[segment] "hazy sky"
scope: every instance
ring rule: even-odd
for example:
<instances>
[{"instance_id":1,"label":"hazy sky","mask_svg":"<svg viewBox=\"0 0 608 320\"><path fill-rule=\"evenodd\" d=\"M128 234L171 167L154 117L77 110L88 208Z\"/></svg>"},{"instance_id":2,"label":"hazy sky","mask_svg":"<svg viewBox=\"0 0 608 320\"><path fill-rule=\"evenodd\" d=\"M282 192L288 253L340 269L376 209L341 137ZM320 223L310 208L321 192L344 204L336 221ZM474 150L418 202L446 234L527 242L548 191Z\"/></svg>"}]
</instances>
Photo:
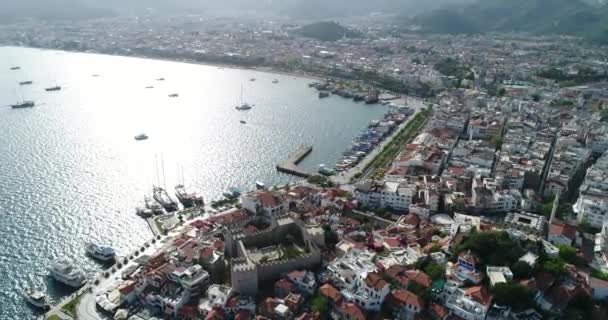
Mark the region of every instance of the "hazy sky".
<instances>
[{"instance_id":1,"label":"hazy sky","mask_svg":"<svg viewBox=\"0 0 608 320\"><path fill-rule=\"evenodd\" d=\"M362 15L377 11L406 13L410 12L417 13L423 9L435 8L440 5L475 1L473 0L330 0L100 0L0 0L0 17L16 19L31 16L50 18L85 18L92 15L107 14L136 13L149 8L159 9L165 12L171 11L182 12L190 11L199 13L207 11L222 12L237 14L254 11L311 18L324 18L343 15Z\"/></svg>"}]
</instances>

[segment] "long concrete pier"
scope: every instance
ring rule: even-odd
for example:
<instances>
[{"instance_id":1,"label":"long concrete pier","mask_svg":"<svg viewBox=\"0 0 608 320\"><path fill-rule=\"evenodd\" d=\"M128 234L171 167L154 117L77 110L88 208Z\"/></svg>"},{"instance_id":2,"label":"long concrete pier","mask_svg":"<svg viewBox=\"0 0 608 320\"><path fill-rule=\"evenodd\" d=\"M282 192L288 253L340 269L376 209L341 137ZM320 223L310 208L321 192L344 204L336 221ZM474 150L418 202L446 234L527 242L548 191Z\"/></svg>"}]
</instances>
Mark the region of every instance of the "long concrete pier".
<instances>
[{"instance_id":1,"label":"long concrete pier","mask_svg":"<svg viewBox=\"0 0 608 320\"><path fill-rule=\"evenodd\" d=\"M297 176L307 178L313 175L297 165L308 155L309 155L313 148L312 146L302 145L293 153L289 157L289 158L279 163L276 167L278 171Z\"/></svg>"}]
</instances>

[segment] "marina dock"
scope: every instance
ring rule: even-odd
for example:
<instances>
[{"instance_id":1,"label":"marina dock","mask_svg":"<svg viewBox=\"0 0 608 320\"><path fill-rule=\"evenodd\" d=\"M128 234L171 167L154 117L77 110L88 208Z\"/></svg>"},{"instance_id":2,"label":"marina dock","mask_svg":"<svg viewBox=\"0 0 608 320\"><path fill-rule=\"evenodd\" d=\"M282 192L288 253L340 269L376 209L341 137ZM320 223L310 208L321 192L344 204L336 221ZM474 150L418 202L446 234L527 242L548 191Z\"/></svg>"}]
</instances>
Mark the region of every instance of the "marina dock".
<instances>
[{"instance_id":1,"label":"marina dock","mask_svg":"<svg viewBox=\"0 0 608 320\"><path fill-rule=\"evenodd\" d=\"M290 155L288 159L281 162L276 166L276 169L281 172L301 177L307 178L313 175L297 165L305 158L305 157L309 155L313 148L312 146L304 145L300 145L294 153Z\"/></svg>"}]
</instances>

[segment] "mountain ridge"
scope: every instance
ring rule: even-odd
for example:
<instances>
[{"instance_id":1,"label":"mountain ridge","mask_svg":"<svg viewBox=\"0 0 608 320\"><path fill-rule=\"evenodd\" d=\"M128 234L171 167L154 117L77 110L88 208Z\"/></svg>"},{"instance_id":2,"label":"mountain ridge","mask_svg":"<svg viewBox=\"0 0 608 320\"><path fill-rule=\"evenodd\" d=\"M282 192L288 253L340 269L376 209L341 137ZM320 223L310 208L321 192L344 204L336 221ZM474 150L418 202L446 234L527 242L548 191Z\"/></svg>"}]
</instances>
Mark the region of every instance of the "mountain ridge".
<instances>
[{"instance_id":1,"label":"mountain ridge","mask_svg":"<svg viewBox=\"0 0 608 320\"><path fill-rule=\"evenodd\" d=\"M527 32L537 34L559 34L581 36L594 41L608 42L608 28L603 21L608 21L608 7L598 2L591 4L587 1L581 0L484 0L473 4L440 9L421 15L409 20L408 23L420 26L422 32L459 34L493 32Z\"/></svg>"}]
</instances>

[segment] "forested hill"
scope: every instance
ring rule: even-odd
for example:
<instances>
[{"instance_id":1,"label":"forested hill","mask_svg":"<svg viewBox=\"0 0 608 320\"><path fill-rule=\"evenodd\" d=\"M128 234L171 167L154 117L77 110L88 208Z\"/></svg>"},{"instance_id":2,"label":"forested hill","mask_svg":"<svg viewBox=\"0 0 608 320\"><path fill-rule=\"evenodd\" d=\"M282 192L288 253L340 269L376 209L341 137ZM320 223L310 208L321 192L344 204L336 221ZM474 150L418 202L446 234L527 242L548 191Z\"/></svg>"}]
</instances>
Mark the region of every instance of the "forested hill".
<instances>
[{"instance_id":1,"label":"forested hill","mask_svg":"<svg viewBox=\"0 0 608 320\"><path fill-rule=\"evenodd\" d=\"M439 33L461 33L502 32L528 32L540 34L562 34L582 36L592 40L608 43L608 6L593 2L581 0L480 0L474 4L442 8L419 16L407 22L421 26L421 31Z\"/></svg>"}]
</instances>

